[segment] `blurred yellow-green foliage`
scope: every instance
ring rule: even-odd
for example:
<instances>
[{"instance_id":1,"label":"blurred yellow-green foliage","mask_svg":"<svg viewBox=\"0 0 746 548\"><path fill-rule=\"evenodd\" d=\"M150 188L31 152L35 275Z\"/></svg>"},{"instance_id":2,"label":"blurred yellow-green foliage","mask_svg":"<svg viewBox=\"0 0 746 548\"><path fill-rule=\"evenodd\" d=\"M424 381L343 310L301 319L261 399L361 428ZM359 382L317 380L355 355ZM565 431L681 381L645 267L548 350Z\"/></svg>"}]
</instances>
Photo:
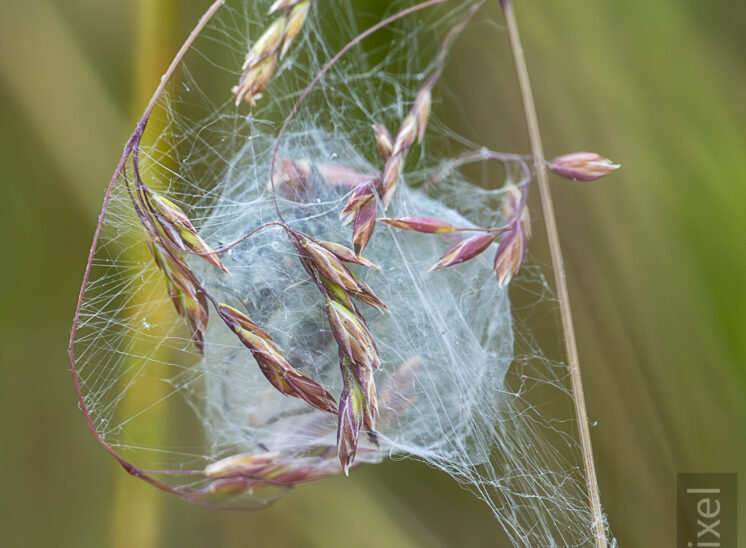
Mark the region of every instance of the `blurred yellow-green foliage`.
<instances>
[{"instance_id":1,"label":"blurred yellow-green foliage","mask_svg":"<svg viewBox=\"0 0 746 548\"><path fill-rule=\"evenodd\" d=\"M746 456L746 48L746 4L741 0L516 1L548 155L590 148L623 163L624 170L593 185L556 182L553 186L569 278L590 415L602 498L620 546L669 546L675 535L675 473L680 472L738 472L740 493L745 492ZM412 547L501 546L506 542L488 510L448 478L415 463L389 463L297 490L269 510L253 513L219 513L192 506L128 477L96 444L77 408L66 353L69 327L100 200L128 133L173 53L207 3L182 0L3 0L0 10L0 150L2 269L2 314L0 318L0 468L4 476L0 508L0 545L21 547L190 547L205 546L326 547ZM463 120L491 138L495 149L529 150L506 40L492 45L466 35L449 70L449 84L464 101ZM383 11L385 2L359 1L360 10ZM746 522L740 522L740 539L746 544Z\"/></svg>"}]
</instances>

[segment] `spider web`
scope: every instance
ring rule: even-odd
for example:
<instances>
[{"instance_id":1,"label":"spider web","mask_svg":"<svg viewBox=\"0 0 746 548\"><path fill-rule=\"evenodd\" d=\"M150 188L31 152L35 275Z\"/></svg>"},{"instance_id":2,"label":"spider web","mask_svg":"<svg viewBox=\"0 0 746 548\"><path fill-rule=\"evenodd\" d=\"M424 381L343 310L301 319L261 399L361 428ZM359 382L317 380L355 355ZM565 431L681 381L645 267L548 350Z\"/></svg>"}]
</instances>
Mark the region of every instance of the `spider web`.
<instances>
[{"instance_id":1,"label":"spider web","mask_svg":"<svg viewBox=\"0 0 746 548\"><path fill-rule=\"evenodd\" d=\"M430 274L426 271L456 240L443 236L407 232L379 225L364 255L381 269L353 269L391 309L388 313L364 311L383 363L374 376L380 399L379 445L362 440L356 464L411 457L445 471L487 503L515 546L585 546L593 543L592 525L580 462L576 428L571 412L561 416L545 412L547 402L561 400L571 410L565 365L543 357L528 327L492 275L489 253L463 264ZM150 123L149 145L140 149L143 182L182 206L202 237L217 249L261 225L278 219L274 201L289 225L317 238L349 245L350 231L338 218L351 189L327 183L321 175L326 165L341 165L369 175L382 170L371 125L382 123L395 132L433 66L439 42L470 8L470 2L451 2L399 20L331 67L300 107L279 144L278 156L311 165L312 183L302 200L273 193L267 184L278 130L307 84L342 46L377 21L347 0L314 1L302 32L255 107L235 106L229 91L238 79L245 52L269 24L268 2L229 1L209 24L186 57ZM191 498L201 498L208 481L201 472L207 465L235 454L262 453L329 473L341 472L320 456L319 448L336 447L336 419L269 386L250 354L212 312L202 357L195 349L187 328L170 303L162 273L155 267L122 176L111 195L75 335L76 364L85 406L100 438L126 460ZM216 298L244 312L274 337L288 361L337 397L342 389L335 342L323 312L323 299L303 269L284 231L275 227L260 232L220 255L231 274L223 274L193 255L186 259L202 284ZM420 188L449 159L481 148L432 117L422 144L412 148L388 216L435 217L464 227L501 226L504 182L521 176L513 163L504 165L505 178L480 187L455 168L425 193ZM261 506L288 492L287 486L275 485L237 494L205 495L203 500L229 506ZM554 305L540 266L524 267L517 283L534 297L527 310ZM444 82L434 89L435 103L451 101ZM167 432L152 432L153 423L166 422ZM472 24L483 24L488 15L482 10ZM395 4L390 13L412 4Z\"/></svg>"}]
</instances>

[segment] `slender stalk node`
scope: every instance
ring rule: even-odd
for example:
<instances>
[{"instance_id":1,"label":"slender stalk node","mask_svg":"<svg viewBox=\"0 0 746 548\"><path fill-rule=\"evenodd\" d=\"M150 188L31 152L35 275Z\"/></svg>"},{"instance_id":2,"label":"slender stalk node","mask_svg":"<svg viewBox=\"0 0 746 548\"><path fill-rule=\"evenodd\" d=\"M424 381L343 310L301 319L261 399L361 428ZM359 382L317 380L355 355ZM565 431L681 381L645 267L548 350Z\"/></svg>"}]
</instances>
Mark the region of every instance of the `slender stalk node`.
<instances>
[{"instance_id":1,"label":"slender stalk node","mask_svg":"<svg viewBox=\"0 0 746 548\"><path fill-rule=\"evenodd\" d=\"M557 290L572 389L572 393L578 426L590 508L593 519L593 528L596 548L607 548L608 542L594 461L589 427L575 334L563 261L554 210L548 180L547 171L533 96L516 20L511 0L500 0L506 21L519 82L528 130L550 250Z\"/></svg>"}]
</instances>

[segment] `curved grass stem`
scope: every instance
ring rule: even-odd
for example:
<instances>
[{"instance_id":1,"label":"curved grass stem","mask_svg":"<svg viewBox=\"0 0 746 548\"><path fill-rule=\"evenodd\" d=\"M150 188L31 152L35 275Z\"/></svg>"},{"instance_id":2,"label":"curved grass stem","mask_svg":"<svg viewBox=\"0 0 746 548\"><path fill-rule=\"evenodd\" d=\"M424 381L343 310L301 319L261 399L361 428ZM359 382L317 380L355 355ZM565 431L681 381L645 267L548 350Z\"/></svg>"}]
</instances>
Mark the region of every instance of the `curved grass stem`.
<instances>
[{"instance_id":1,"label":"curved grass stem","mask_svg":"<svg viewBox=\"0 0 746 548\"><path fill-rule=\"evenodd\" d=\"M559 237L548 180L547 171L531 87L516 20L511 0L500 0L504 12L521 91L543 213L545 221L558 297L575 410L577 420L589 502L593 521L592 525L596 548L607 548L608 542L595 467L575 334Z\"/></svg>"}]
</instances>

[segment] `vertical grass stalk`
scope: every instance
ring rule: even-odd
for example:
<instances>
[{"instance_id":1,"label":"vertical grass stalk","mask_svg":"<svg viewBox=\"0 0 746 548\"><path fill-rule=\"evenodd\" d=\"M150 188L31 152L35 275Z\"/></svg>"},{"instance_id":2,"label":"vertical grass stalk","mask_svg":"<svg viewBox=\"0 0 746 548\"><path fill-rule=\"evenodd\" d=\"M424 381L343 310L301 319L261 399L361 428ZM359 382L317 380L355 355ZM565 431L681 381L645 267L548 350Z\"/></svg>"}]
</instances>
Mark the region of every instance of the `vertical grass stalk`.
<instances>
[{"instance_id":1,"label":"vertical grass stalk","mask_svg":"<svg viewBox=\"0 0 746 548\"><path fill-rule=\"evenodd\" d=\"M593 521L592 525L596 548L606 548L608 544L595 467L583 387L565 272L557 227L549 185L546 166L533 96L516 20L511 0L500 0L506 21L519 82L541 202L546 228L557 291L564 336L565 349L567 356L573 397L577 420L589 502Z\"/></svg>"},{"instance_id":2,"label":"vertical grass stalk","mask_svg":"<svg viewBox=\"0 0 746 548\"><path fill-rule=\"evenodd\" d=\"M131 91L133 96L132 106L138 117L143 105L149 101L153 83L159 80L164 68L168 66L175 41L178 0L140 0L135 4L137 29L135 44L135 60ZM147 488L139 482L131 482L127 475L118 474L115 479L114 496L110 526L110 540L112 548L127 548L131 546L142 548L155 548L162 543L162 529L163 498L157 491ZM141 379L137 382L128 374L121 379L122 385L129 385L129 397L122 402L118 412L121 420L133 416L153 402L165 398L167 387L153 378ZM163 401L149 411L147 424L137 421L134 425L142 442L154 446L165 441L168 434L168 401ZM156 329L173 321L173 313L168 306L147 308L151 295L141 287L133 296L134 314L140 314L147 309L150 318ZM158 116L150 124L141 144L145 146L153 146L157 137L165 130L165 116ZM138 340L134 334L131 360L137 362L139 356L148 353L142 346L146 342ZM155 160L167 165L169 161L167 150L152 150ZM133 253L132 261L142 261L144 251L140 245ZM137 373L140 369L135 362L130 369ZM159 357L165 361L168 357L161 349ZM158 145L161 149L169 145L165 142Z\"/></svg>"}]
</instances>

